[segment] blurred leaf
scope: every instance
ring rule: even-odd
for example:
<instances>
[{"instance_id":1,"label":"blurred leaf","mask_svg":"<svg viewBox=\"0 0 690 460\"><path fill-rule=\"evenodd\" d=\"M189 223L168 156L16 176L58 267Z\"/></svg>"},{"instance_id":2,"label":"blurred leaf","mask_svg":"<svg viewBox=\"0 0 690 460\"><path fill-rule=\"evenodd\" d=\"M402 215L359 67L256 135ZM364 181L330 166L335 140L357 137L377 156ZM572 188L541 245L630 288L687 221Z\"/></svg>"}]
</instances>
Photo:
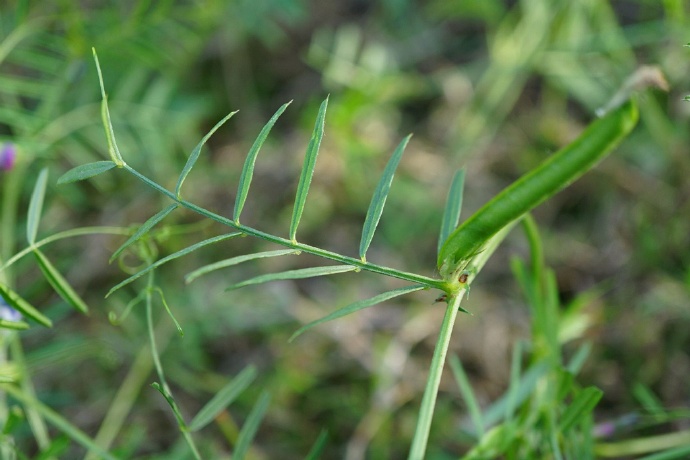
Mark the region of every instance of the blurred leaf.
<instances>
[{"instance_id":1,"label":"blurred leaf","mask_svg":"<svg viewBox=\"0 0 690 460\"><path fill-rule=\"evenodd\" d=\"M481 409L473 390L471 384L457 355L454 354L450 356L449 363L455 379L458 384L461 394L469 412L470 417L474 426L477 438L481 438L484 434L484 426L482 420Z\"/></svg>"},{"instance_id":2,"label":"blurred leaf","mask_svg":"<svg viewBox=\"0 0 690 460\"><path fill-rule=\"evenodd\" d=\"M0 386L4 392L8 393L14 398L21 402L24 406L35 410L43 418L53 425L59 431L65 434L77 443L84 447L87 451L92 452L100 458L107 460L117 460L117 457L111 454L105 449L95 443L90 437L59 414L30 395L27 395L25 391L13 385L4 384Z\"/></svg>"},{"instance_id":3,"label":"blurred leaf","mask_svg":"<svg viewBox=\"0 0 690 460\"><path fill-rule=\"evenodd\" d=\"M59 178L57 182L60 185L70 183L87 179L107 171L115 167L117 165L112 161L99 161L85 164L76 167L68 171Z\"/></svg>"},{"instance_id":4,"label":"blurred leaf","mask_svg":"<svg viewBox=\"0 0 690 460\"><path fill-rule=\"evenodd\" d=\"M462 206L464 184L465 170L461 169L456 172L454 176L449 190L443 215L437 251L440 252L442 246L450 234L454 231L458 224Z\"/></svg>"},{"instance_id":5,"label":"blurred leaf","mask_svg":"<svg viewBox=\"0 0 690 460\"><path fill-rule=\"evenodd\" d=\"M152 228L178 207L179 204L173 203L162 210L150 218L143 224L139 228L126 242L117 249L109 259L109 263L116 259L123 251L142 237Z\"/></svg>"},{"instance_id":6,"label":"blurred leaf","mask_svg":"<svg viewBox=\"0 0 690 460\"><path fill-rule=\"evenodd\" d=\"M290 240L296 243L296 233L304 208L307 196L312 179L317 157L324 132L325 117L329 98L327 97L322 103L319 110L312 135L307 149L297 189L291 222L289 236Z\"/></svg>"},{"instance_id":7,"label":"blurred leaf","mask_svg":"<svg viewBox=\"0 0 690 460\"><path fill-rule=\"evenodd\" d=\"M657 396L646 386L638 382L633 386L633 395L648 413L653 414L661 414L665 412L663 405Z\"/></svg>"},{"instance_id":8,"label":"blurred leaf","mask_svg":"<svg viewBox=\"0 0 690 460\"><path fill-rule=\"evenodd\" d=\"M247 366L227 385L220 390L197 414L189 424L190 431L198 431L215 419L215 417L237 398L252 382L256 378L257 372L255 366Z\"/></svg>"},{"instance_id":9,"label":"blurred leaf","mask_svg":"<svg viewBox=\"0 0 690 460\"><path fill-rule=\"evenodd\" d=\"M328 432L326 429L322 429L319 435L312 448L305 458L308 460L318 460L322 453L328 439Z\"/></svg>"},{"instance_id":10,"label":"blurred leaf","mask_svg":"<svg viewBox=\"0 0 690 460\"><path fill-rule=\"evenodd\" d=\"M2 319L0 319L0 328L4 329L17 330L25 330L29 328L29 324L23 321L13 321Z\"/></svg>"},{"instance_id":11,"label":"blurred leaf","mask_svg":"<svg viewBox=\"0 0 690 460\"><path fill-rule=\"evenodd\" d=\"M359 248L359 255L362 261L366 261L366 253L373 238L377 226L381 217L394 175L403 153L412 135L409 135L403 139L394 152L386 166L374 193L366 216Z\"/></svg>"},{"instance_id":12,"label":"blurred leaf","mask_svg":"<svg viewBox=\"0 0 690 460\"><path fill-rule=\"evenodd\" d=\"M259 151L277 120L280 116L292 102L291 101L281 106L263 128L251 148L245 161L239 181L238 190L236 198L233 219L239 226L239 219L248 194L249 188L252 180L255 162L258 155Z\"/></svg>"},{"instance_id":13,"label":"blurred leaf","mask_svg":"<svg viewBox=\"0 0 690 460\"><path fill-rule=\"evenodd\" d=\"M270 403L271 396L268 392L264 391L261 395L251 411L240 432L235 447L232 458L235 460L242 460L247 453Z\"/></svg>"},{"instance_id":14,"label":"blurred leaf","mask_svg":"<svg viewBox=\"0 0 690 460\"><path fill-rule=\"evenodd\" d=\"M27 216L27 241L31 246L35 243L37 232L41 216L47 181L48 175L48 168L43 168L40 173L37 180L32 194Z\"/></svg>"},{"instance_id":15,"label":"blurred leaf","mask_svg":"<svg viewBox=\"0 0 690 460\"><path fill-rule=\"evenodd\" d=\"M104 86L104 83L101 69L95 48L91 48L97 69L102 98L101 111L102 120L106 135L110 158L118 166L124 165L124 162L117 145L108 106L107 97Z\"/></svg>"},{"instance_id":16,"label":"blurred leaf","mask_svg":"<svg viewBox=\"0 0 690 460\"><path fill-rule=\"evenodd\" d=\"M182 185L187 176L191 171L197 160L204 145L215 132L218 129L238 111L235 111L228 114L213 127L202 139L197 145L190 155L178 179L175 191L175 194L179 199Z\"/></svg>"},{"instance_id":17,"label":"blurred leaf","mask_svg":"<svg viewBox=\"0 0 690 460\"><path fill-rule=\"evenodd\" d=\"M88 313L88 307L86 304L66 280L40 250L34 248L33 252L44 275L47 280L62 299L79 311L86 314Z\"/></svg>"},{"instance_id":18,"label":"blurred leaf","mask_svg":"<svg viewBox=\"0 0 690 460\"><path fill-rule=\"evenodd\" d=\"M261 275L230 286L225 290L228 291L251 285L261 284L266 282L278 280L286 280L310 278L315 277L340 273L357 270L357 267L346 265L339 265L335 266L313 267L309 268L292 270L276 273Z\"/></svg>"},{"instance_id":19,"label":"blurred leaf","mask_svg":"<svg viewBox=\"0 0 690 460\"><path fill-rule=\"evenodd\" d=\"M547 374L551 368L550 362L543 360L533 364L527 371L523 373L518 383L517 388L512 396L510 394L510 389L500 398L490 406L484 410L484 423L487 428L501 421L504 417L509 401L509 396L511 399L510 404L516 407L526 400L531 394L540 378Z\"/></svg>"},{"instance_id":20,"label":"blurred leaf","mask_svg":"<svg viewBox=\"0 0 690 460\"><path fill-rule=\"evenodd\" d=\"M603 395L602 391L596 387L590 386L579 392L571 403L561 417L560 430L561 432L565 432L580 422L584 417L591 416L592 411Z\"/></svg>"},{"instance_id":21,"label":"blurred leaf","mask_svg":"<svg viewBox=\"0 0 690 460\"><path fill-rule=\"evenodd\" d=\"M242 235L242 232L235 232L214 237L195 244L172 254L161 259L131 276L112 288L106 295L106 298L116 291L154 269L170 261L188 254L199 248L225 240L234 237Z\"/></svg>"},{"instance_id":22,"label":"blurred leaf","mask_svg":"<svg viewBox=\"0 0 690 460\"><path fill-rule=\"evenodd\" d=\"M405 287L393 290L380 294L374 297L349 304L337 310L326 316L311 322L297 330L290 338L289 343L307 330L317 325L348 315L357 311L380 303L395 297L420 290L425 289L425 286L415 285Z\"/></svg>"},{"instance_id":23,"label":"blurred leaf","mask_svg":"<svg viewBox=\"0 0 690 460\"><path fill-rule=\"evenodd\" d=\"M291 250L283 250L269 251L239 256L227 259L201 267L198 269L191 272L185 276L185 282L190 283L199 277L213 271L242 263L244 262L261 258L274 257L293 254L297 254L301 251L289 249Z\"/></svg>"},{"instance_id":24,"label":"blurred leaf","mask_svg":"<svg viewBox=\"0 0 690 460\"><path fill-rule=\"evenodd\" d=\"M11 307L18 311L24 316L31 319L44 326L48 327L52 327L52 321L37 310L14 291L4 284L0 283L0 294Z\"/></svg>"}]
</instances>

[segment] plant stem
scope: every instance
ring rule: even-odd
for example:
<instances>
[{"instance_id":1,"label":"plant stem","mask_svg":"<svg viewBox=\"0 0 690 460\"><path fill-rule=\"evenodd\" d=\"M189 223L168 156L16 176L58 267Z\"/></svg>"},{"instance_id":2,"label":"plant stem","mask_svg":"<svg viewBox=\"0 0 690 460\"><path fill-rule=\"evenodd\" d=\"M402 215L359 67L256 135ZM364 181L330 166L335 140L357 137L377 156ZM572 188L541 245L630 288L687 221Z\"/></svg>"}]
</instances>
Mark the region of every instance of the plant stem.
<instances>
[{"instance_id":1,"label":"plant stem","mask_svg":"<svg viewBox=\"0 0 690 460\"><path fill-rule=\"evenodd\" d=\"M424 458L432 421L436 400L454 324L460 307L461 300L467 289L462 289L448 299L448 304L434 352L431 364L430 371L422 401L415 433L408 457L409 460L420 460Z\"/></svg>"}]
</instances>

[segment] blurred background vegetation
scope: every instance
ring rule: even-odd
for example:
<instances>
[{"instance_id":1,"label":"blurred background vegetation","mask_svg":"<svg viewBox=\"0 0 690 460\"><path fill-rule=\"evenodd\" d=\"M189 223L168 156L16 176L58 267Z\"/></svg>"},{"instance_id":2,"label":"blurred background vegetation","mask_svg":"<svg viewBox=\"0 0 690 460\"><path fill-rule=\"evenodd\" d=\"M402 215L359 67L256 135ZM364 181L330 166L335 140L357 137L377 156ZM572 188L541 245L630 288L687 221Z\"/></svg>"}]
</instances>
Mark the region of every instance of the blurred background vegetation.
<instances>
[{"instance_id":1,"label":"blurred background vegetation","mask_svg":"<svg viewBox=\"0 0 690 460\"><path fill-rule=\"evenodd\" d=\"M107 147L99 116L100 95L90 47L98 51L120 150L128 163L172 189L189 152L216 121L232 110L241 110L214 137L186 183L186 199L229 216L245 155L262 126L282 103L294 100L272 132L260 155L242 223L286 235L299 171L320 101L330 94L325 136L301 228L300 241L354 256L369 199L390 152L406 133L415 133L400 166L368 260L434 277L438 231L447 189L456 168L467 167L464 218L513 180L575 137L636 67L647 64L660 66L672 86L669 93L648 93L641 101L641 125L611 158L536 211L548 264L555 269L562 301L583 303L573 316L573 348L590 341L593 350L578 380L605 390L594 417L602 423L638 413L642 395L653 395L665 408L686 409L690 401L690 163L688 140L690 49L690 3L680 0L468 0L304 2L299 0L56 2L5 0L0 7L0 142L12 142L19 148L16 168L0 173L2 212L0 257L5 260L24 246L24 218L37 172L46 165L51 172L41 235L82 226L139 224L163 207L162 197L117 171L75 185L55 187L55 179L72 166L107 158ZM268 388L274 396L251 453L256 458L303 458L323 428L330 432L324 458L402 458L408 448L443 307L432 303L437 293L420 292L315 329L288 346L287 338L301 325L351 301L399 286L393 281L364 273L269 285L225 293L223 288L252 274L313 265L312 259L268 259L244 269L216 273L185 287L182 275L217 259L272 247L244 237L173 263L159 271L159 282L186 335L178 338L168 317L161 311L158 329L163 365L184 414L194 414L227 380L249 364L257 366L259 378L215 425L199 434L206 458L221 458L261 391ZM21 335L38 397L90 435L95 435L115 394L133 374L133 406L113 448L124 457L185 455L175 420L161 395L149 387L151 365L132 366L147 355L142 309L136 309L118 328L107 321L109 312L120 313L137 292L136 284L105 300L102 296L126 275L107 258L123 242L121 237L90 236L53 243L46 251L93 309L89 317L77 316L49 289L30 260L18 264L10 274L15 287L57 322L51 331L35 327ZM483 405L491 402L507 389L512 344L529 336L529 311L510 271L510 257L527 254L523 235L515 230L477 280L466 306L474 315L460 317L451 351L459 356ZM467 412L451 377L443 381L428 458L454 458L466 450ZM163 256L219 231L190 213L175 214L155 243ZM34 447L28 428L16 441L29 453ZM673 431L689 424L683 418L655 430ZM633 423L623 437L645 430Z\"/></svg>"}]
</instances>

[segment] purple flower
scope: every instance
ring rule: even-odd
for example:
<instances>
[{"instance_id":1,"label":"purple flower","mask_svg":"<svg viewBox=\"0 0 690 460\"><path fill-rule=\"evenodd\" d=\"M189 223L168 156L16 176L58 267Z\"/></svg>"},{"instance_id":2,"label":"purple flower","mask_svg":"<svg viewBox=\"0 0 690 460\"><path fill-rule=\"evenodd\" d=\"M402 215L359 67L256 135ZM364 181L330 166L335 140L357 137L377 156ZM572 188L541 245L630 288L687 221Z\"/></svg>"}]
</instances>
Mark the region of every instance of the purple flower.
<instances>
[{"instance_id":1,"label":"purple flower","mask_svg":"<svg viewBox=\"0 0 690 460\"><path fill-rule=\"evenodd\" d=\"M13 143L9 142L2 145L0 149L0 170L4 171L8 171L12 169L15 163L16 157L16 147Z\"/></svg>"},{"instance_id":2,"label":"purple flower","mask_svg":"<svg viewBox=\"0 0 690 460\"><path fill-rule=\"evenodd\" d=\"M9 306L2 295L0 295L0 319L4 319L2 320L17 322L22 320L22 316L20 312Z\"/></svg>"}]
</instances>

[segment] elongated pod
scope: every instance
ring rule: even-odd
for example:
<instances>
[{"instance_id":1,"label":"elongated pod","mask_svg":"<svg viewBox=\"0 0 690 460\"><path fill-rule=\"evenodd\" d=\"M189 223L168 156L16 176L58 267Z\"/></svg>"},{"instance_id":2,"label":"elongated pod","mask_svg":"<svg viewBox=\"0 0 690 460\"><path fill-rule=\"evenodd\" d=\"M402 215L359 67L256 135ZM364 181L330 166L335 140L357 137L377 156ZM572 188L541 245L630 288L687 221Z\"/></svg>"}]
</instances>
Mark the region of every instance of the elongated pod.
<instances>
[{"instance_id":1,"label":"elongated pod","mask_svg":"<svg viewBox=\"0 0 690 460\"><path fill-rule=\"evenodd\" d=\"M448 238L441 248L438 258L438 266L444 278L452 275L458 267L482 249L483 245L502 228L568 185L590 169L609 153L634 127L638 119L638 112L634 101L630 100L593 123L573 142L553 155L536 168L521 177L497 195L457 228Z\"/></svg>"}]
</instances>

